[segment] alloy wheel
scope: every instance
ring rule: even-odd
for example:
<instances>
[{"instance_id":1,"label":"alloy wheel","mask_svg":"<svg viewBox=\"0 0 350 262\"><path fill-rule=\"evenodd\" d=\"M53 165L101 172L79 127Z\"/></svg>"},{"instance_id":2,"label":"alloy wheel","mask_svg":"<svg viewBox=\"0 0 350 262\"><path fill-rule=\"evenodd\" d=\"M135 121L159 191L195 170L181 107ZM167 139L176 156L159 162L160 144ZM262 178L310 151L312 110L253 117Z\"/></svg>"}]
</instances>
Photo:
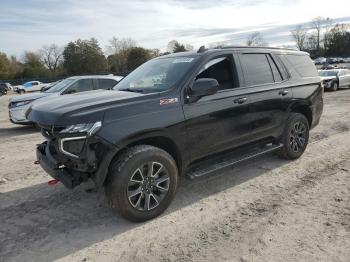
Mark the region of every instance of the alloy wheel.
<instances>
[{"instance_id":1,"label":"alloy wheel","mask_svg":"<svg viewBox=\"0 0 350 262\"><path fill-rule=\"evenodd\" d=\"M302 150L305 144L306 140L306 127L304 123L297 121L299 122L294 123L293 127L290 132L290 146L293 151L293 152L297 153L301 151L299 150Z\"/></svg>"},{"instance_id":2,"label":"alloy wheel","mask_svg":"<svg viewBox=\"0 0 350 262\"><path fill-rule=\"evenodd\" d=\"M170 177L168 171L162 163L156 162L147 162L138 167L133 173L129 181L127 189L127 194L129 202L134 208L140 211L148 211L153 209L157 207L165 197L168 193L170 181Z\"/></svg>"}]
</instances>

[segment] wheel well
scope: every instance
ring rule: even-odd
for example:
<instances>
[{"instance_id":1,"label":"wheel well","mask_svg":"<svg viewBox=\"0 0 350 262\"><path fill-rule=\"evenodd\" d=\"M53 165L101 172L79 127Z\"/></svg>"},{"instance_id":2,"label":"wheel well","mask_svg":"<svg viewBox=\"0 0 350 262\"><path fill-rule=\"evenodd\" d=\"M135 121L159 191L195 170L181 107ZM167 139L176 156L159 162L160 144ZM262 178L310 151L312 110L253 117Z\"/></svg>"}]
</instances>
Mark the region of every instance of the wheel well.
<instances>
[{"instance_id":1,"label":"wheel well","mask_svg":"<svg viewBox=\"0 0 350 262\"><path fill-rule=\"evenodd\" d=\"M177 165L180 174L181 174L182 166L182 161L180 152L176 144L170 139L166 137L150 137L152 138L147 138L143 139L133 142L126 147L128 147L145 144L145 145L149 145L163 149L165 151L171 155L174 159Z\"/></svg>"},{"instance_id":2,"label":"wheel well","mask_svg":"<svg viewBox=\"0 0 350 262\"><path fill-rule=\"evenodd\" d=\"M310 108L308 107L310 106L304 105L298 105L300 106L293 107L291 111L297 113L298 113L302 114L307 118L310 128L312 124L312 112Z\"/></svg>"}]
</instances>

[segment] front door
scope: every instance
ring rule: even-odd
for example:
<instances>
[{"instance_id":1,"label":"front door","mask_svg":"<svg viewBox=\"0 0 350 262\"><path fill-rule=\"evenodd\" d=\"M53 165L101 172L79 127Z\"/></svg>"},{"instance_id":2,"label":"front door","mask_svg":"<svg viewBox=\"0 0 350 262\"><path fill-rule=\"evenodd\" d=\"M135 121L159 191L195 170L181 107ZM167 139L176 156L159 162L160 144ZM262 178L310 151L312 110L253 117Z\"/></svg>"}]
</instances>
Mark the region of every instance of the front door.
<instances>
[{"instance_id":1,"label":"front door","mask_svg":"<svg viewBox=\"0 0 350 262\"><path fill-rule=\"evenodd\" d=\"M245 95L243 90L239 88L239 81L235 77L235 66L232 54L212 58L205 64L197 74L196 79L203 78L213 78L217 80L220 86L218 92L212 95L203 97L196 101L185 103L183 107L186 121L186 125L188 136L188 147L191 152L191 161L232 148L244 143L245 138L249 136L250 127L249 114L249 109L250 97Z\"/></svg>"}]
</instances>

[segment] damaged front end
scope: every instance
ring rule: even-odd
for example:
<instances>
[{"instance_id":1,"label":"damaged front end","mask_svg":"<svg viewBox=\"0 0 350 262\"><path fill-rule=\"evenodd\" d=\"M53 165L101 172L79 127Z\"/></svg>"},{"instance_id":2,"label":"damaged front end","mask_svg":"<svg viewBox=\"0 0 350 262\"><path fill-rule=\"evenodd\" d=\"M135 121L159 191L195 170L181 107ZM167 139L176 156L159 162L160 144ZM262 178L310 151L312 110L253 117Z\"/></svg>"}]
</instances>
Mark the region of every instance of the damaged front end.
<instances>
[{"instance_id":1,"label":"damaged front end","mask_svg":"<svg viewBox=\"0 0 350 262\"><path fill-rule=\"evenodd\" d=\"M116 147L96 135L101 125L100 121L92 124L83 124L64 127L56 126L42 127L42 133L48 140L37 146L37 159L42 168L51 176L55 179L60 181L68 188L72 189L84 182L92 180L96 188L100 187L103 183L108 171L108 167L111 160L117 151Z\"/></svg>"}]
</instances>

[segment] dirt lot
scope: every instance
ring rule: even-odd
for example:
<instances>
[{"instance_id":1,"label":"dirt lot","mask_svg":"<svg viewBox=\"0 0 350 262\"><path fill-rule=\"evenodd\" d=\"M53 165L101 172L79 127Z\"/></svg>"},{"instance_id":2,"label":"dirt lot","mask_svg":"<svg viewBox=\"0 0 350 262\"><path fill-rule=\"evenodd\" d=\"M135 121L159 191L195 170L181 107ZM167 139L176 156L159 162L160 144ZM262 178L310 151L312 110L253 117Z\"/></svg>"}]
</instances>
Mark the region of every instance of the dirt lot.
<instances>
[{"instance_id":1,"label":"dirt lot","mask_svg":"<svg viewBox=\"0 0 350 262\"><path fill-rule=\"evenodd\" d=\"M164 215L147 223L135 224L126 221L109 209L106 204L103 192L91 194L85 193L80 187L70 192L61 185L47 187L48 176L38 166L33 165L35 144L44 140L35 129L11 125L7 119L7 103L9 96L0 97L0 261L197 261L349 261L350 253L350 90L343 90L335 93L326 93L324 113L320 125L311 132L311 142L302 158L294 162L285 161L271 155L241 165L218 176L192 181L182 178L176 199Z\"/></svg>"}]
</instances>

